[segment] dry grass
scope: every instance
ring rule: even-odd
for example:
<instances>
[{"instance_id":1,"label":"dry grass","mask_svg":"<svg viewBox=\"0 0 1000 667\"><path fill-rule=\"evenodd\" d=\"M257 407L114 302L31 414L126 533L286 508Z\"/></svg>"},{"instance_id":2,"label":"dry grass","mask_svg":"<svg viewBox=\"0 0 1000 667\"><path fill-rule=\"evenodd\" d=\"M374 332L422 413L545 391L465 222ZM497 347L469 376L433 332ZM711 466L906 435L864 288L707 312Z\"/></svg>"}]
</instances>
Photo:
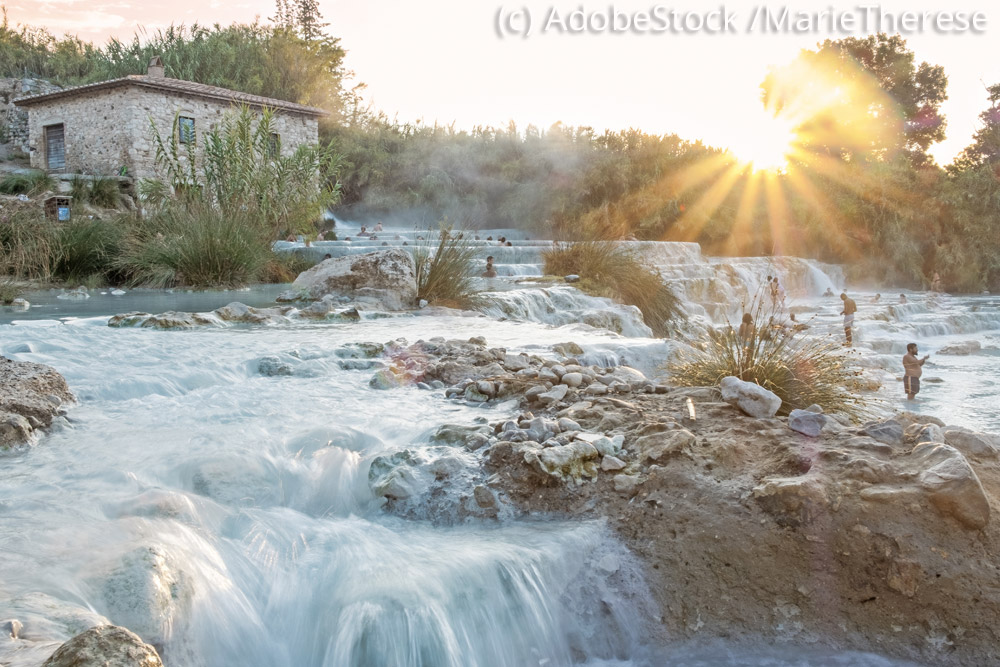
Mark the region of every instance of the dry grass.
<instances>
[{"instance_id":1,"label":"dry grass","mask_svg":"<svg viewBox=\"0 0 1000 667\"><path fill-rule=\"evenodd\" d=\"M544 253L544 272L548 275L579 275L582 281L575 286L592 295L607 297L622 303L638 306L645 322L657 336L666 337L671 333L671 323L682 314L679 300L657 271L647 265L626 248L612 241L586 241L560 245Z\"/></svg>"},{"instance_id":2,"label":"dry grass","mask_svg":"<svg viewBox=\"0 0 1000 667\"><path fill-rule=\"evenodd\" d=\"M440 240L432 256L428 247L418 247L414 253L418 291L418 298L427 300L429 304L468 309L481 305L481 299L475 278L477 251L475 247L467 245L447 228L442 226Z\"/></svg>"},{"instance_id":3,"label":"dry grass","mask_svg":"<svg viewBox=\"0 0 1000 667\"><path fill-rule=\"evenodd\" d=\"M857 420L873 413L867 405L874 399L863 399L860 394L867 386L859 370L853 368L839 341L829 337L809 336L793 328L780 308L769 304L761 290L744 309L753 317L755 325L748 336L740 337L738 328L729 323L724 327L709 331L708 340L679 352L666 366L674 383L680 386L717 386L723 377L732 376L757 384L774 393L782 399L780 415L818 403L826 412L842 412Z\"/></svg>"}]
</instances>

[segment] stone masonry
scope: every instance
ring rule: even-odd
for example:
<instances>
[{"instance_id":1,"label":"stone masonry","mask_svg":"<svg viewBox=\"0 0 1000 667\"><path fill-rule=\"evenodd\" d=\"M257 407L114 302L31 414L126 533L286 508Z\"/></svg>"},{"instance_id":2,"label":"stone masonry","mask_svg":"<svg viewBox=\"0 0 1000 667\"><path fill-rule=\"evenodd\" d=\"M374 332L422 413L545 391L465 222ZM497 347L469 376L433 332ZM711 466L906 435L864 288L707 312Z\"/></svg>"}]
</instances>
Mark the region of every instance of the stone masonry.
<instances>
[{"instance_id":1,"label":"stone masonry","mask_svg":"<svg viewBox=\"0 0 1000 667\"><path fill-rule=\"evenodd\" d=\"M28 152L28 114L27 110L19 108L14 104L14 100L21 97L58 91L60 87L44 80L29 78L0 78L0 143L8 143L24 152Z\"/></svg>"},{"instance_id":2,"label":"stone masonry","mask_svg":"<svg viewBox=\"0 0 1000 667\"><path fill-rule=\"evenodd\" d=\"M167 86L191 88L192 92L158 87L159 77L135 76L102 84L82 87L74 93L71 89L51 99L19 100L19 105L28 109L29 150L31 166L46 170L45 126L63 124L65 138L65 172L105 175L117 175L123 166L132 178L163 178L156 168L156 154L152 123L166 143L177 130L176 119L181 116L195 119L195 158L199 160L205 143L203 137L205 131L216 126L226 113L245 103L259 113L263 105L274 109L274 128L280 138L281 154L292 154L299 145L317 143L319 110L275 100L273 106L266 100L223 89L175 80L165 80ZM265 103L250 103L246 98ZM181 145L181 154L187 150Z\"/></svg>"}]
</instances>

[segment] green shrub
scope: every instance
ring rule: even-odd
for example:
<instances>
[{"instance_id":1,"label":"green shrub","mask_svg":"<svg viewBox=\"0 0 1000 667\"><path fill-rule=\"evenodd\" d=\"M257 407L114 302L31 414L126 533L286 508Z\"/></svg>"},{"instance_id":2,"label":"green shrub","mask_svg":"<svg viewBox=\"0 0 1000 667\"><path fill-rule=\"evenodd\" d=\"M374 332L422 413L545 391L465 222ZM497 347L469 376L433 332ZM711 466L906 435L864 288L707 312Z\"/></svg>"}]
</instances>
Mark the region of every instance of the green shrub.
<instances>
[{"instance_id":1,"label":"green shrub","mask_svg":"<svg viewBox=\"0 0 1000 667\"><path fill-rule=\"evenodd\" d=\"M648 266L627 248L613 241L585 241L560 245L543 253L545 275L579 275L582 280L577 285L581 290L591 294L610 298L623 303L638 306L645 322L657 336L667 336L670 332L672 323L682 312L679 300L669 286L664 283L658 271Z\"/></svg>"},{"instance_id":2,"label":"green shrub","mask_svg":"<svg viewBox=\"0 0 1000 667\"><path fill-rule=\"evenodd\" d=\"M427 300L431 304L462 308L473 308L481 305L481 299L475 278L476 272L477 248L467 245L447 228L442 225L438 245L432 256L429 247L417 247L414 253L418 294L418 298Z\"/></svg>"},{"instance_id":3,"label":"green shrub","mask_svg":"<svg viewBox=\"0 0 1000 667\"><path fill-rule=\"evenodd\" d=\"M102 208L118 208L121 198L120 187L117 180L109 177L97 176L90 178L85 178L75 175L71 182L71 194L74 203L89 203Z\"/></svg>"},{"instance_id":4,"label":"green shrub","mask_svg":"<svg viewBox=\"0 0 1000 667\"><path fill-rule=\"evenodd\" d=\"M226 215L206 204L174 202L144 219L133 218L125 247L117 266L129 284L156 287L179 285L206 287L228 287L244 285L259 280L272 257L266 226L259 220L243 215Z\"/></svg>"},{"instance_id":5,"label":"green shrub","mask_svg":"<svg viewBox=\"0 0 1000 667\"><path fill-rule=\"evenodd\" d=\"M707 341L691 341L691 346L678 352L666 366L674 384L681 386L717 386L724 377L733 376L747 382L755 383L776 394L783 401L779 413L784 414L816 404L828 412L842 412L856 419L871 414L860 394L866 387L860 371L851 367L848 353L843 352L840 341L827 334L821 337L807 335L796 329L779 307L765 304L766 300L761 290L746 308L755 323L748 336L740 337L738 328L729 323L725 327L709 330Z\"/></svg>"},{"instance_id":6,"label":"green shrub","mask_svg":"<svg viewBox=\"0 0 1000 667\"><path fill-rule=\"evenodd\" d=\"M34 171L29 173L11 173L0 180L0 193L11 195L25 194L29 196L33 196L55 189L55 182L46 172Z\"/></svg>"},{"instance_id":7,"label":"green shrub","mask_svg":"<svg viewBox=\"0 0 1000 667\"><path fill-rule=\"evenodd\" d=\"M54 241L55 250L52 271L54 277L71 282L78 282L102 278L107 279L123 249L125 231L120 220L106 220L76 218L68 222L55 226Z\"/></svg>"}]
</instances>

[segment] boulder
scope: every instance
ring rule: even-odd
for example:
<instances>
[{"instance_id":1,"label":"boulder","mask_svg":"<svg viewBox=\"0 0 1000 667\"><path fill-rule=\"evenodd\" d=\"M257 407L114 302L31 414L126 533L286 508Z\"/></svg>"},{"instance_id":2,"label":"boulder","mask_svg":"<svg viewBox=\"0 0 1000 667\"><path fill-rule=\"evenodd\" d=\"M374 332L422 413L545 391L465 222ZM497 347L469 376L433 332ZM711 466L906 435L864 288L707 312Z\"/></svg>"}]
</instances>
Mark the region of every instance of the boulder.
<instances>
[{"instance_id":1,"label":"boulder","mask_svg":"<svg viewBox=\"0 0 1000 667\"><path fill-rule=\"evenodd\" d=\"M733 376L727 376L720 383L721 396L725 402L738 408L748 415L760 419L772 418L780 407L782 402L780 398L772 392L756 384L743 381Z\"/></svg>"},{"instance_id":2,"label":"boulder","mask_svg":"<svg viewBox=\"0 0 1000 667\"><path fill-rule=\"evenodd\" d=\"M944 442L960 451L967 457L996 459L1000 450L1000 436L977 432L961 427L947 427L943 433Z\"/></svg>"},{"instance_id":3,"label":"boulder","mask_svg":"<svg viewBox=\"0 0 1000 667\"><path fill-rule=\"evenodd\" d=\"M192 582L169 553L159 546L144 546L136 549L126 554L119 565L104 582L102 593L106 604L108 618L132 629L154 644L165 645L175 633L183 634L183 627L190 614L194 593Z\"/></svg>"},{"instance_id":4,"label":"boulder","mask_svg":"<svg viewBox=\"0 0 1000 667\"><path fill-rule=\"evenodd\" d=\"M939 349L937 353L941 355L948 355L965 356L978 352L982 349L981 342L974 340L964 341L951 345Z\"/></svg>"},{"instance_id":5,"label":"boulder","mask_svg":"<svg viewBox=\"0 0 1000 667\"><path fill-rule=\"evenodd\" d=\"M278 301L319 300L328 295L341 295L353 298L366 298L375 300L381 308L388 310L402 310L414 307L417 296L414 260L406 250L394 248L360 255L347 256L326 260L299 275L292 286L292 290L279 296Z\"/></svg>"},{"instance_id":6,"label":"boulder","mask_svg":"<svg viewBox=\"0 0 1000 667\"><path fill-rule=\"evenodd\" d=\"M811 437L815 437L819 435L827 421L827 417L821 413L808 410L792 410L787 421L790 429Z\"/></svg>"},{"instance_id":7,"label":"boulder","mask_svg":"<svg viewBox=\"0 0 1000 667\"><path fill-rule=\"evenodd\" d=\"M980 480L963 455L955 448L945 444L924 443L916 446L911 454L914 459L922 463L925 467L918 477L920 486L927 492L931 503L941 514L952 517L968 529L983 529L990 520L990 508L988 500Z\"/></svg>"},{"instance_id":8,"label":"boulder","mask_svg":"<svg viewBox=\"0 0 1000 667\"><path fill-rule=\"evenodd\" d=\"M60 646L44 663L42 667L162 667L162 663L155 649L144 642L139 636L125 628L112 625L105 625L92 628L74 637Z\"/></svg>"},{"instance_id":9,"label":"boulder","mask_svg":"<svg viewBox=\"0 0 1000 667\"><path fill-rule=\"evenodd\" d=\"M54 417L61 412L61 406L74 400L65 380L59 373L49 366L27 362L18 362L0 356L0 449L29 441L31 432L36 428L46 428L50 426Z\"/></svg>"}]
</instances>

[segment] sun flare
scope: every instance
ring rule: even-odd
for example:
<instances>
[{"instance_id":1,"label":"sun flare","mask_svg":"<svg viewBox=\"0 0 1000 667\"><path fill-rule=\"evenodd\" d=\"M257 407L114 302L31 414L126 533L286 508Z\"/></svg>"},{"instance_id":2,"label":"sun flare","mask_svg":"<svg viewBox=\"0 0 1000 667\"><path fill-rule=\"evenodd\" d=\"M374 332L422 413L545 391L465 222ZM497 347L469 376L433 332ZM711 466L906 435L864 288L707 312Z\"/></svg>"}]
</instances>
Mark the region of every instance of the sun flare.
<instances>
[{"instance_id":1,"label":"sun flare","mask_svg":"<svg viewBox=\"0 0 1000 667\"><path fill-rule=\"evenodd\" d=\"M796 139L796 134L792 122L780 115L761 110L740 119L739 133L729 140L727 148L738 160L752 166L755 171L780 171L787 166L789 156L793 151Z\"/></svg>"}]
</instances>

